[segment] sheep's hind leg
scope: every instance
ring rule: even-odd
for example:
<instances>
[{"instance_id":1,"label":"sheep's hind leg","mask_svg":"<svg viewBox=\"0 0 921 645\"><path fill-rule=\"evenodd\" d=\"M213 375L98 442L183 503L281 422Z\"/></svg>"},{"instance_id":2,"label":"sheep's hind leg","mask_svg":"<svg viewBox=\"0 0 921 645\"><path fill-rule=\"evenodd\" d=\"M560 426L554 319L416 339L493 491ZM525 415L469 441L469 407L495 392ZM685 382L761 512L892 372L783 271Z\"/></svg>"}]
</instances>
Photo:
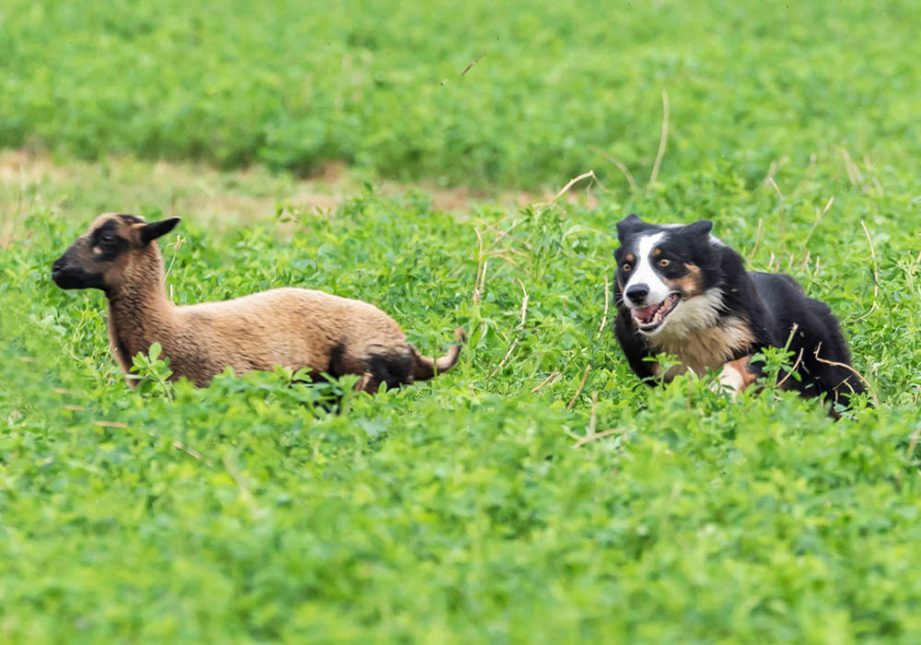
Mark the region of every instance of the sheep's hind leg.
<instances>
[{"instance_id":1,"label":"sheep's hind leg","mask_svg":"<svg viewBox=\"0 0 921 645\"><path fill-rule=\"evenodd\" d=\"M373 394L378 390L380 383L369 371L362 374L360 379L355 383L354 388L355 391L362 391Z\"/></svg>"},{"instance_id":2,"label":"sheep's hind leg","mask_svg":"<svg viewBox=\"0 0 921 645\"><path fill-rule=\"evenodd\" d=\"M413 360L411 355L399 353L372 354L367 361L370 377L364 385L364 391L376 393L381 384L386 384L388 389L393 389L413 382L412 371Z\"/></svg>"}]
</instances>

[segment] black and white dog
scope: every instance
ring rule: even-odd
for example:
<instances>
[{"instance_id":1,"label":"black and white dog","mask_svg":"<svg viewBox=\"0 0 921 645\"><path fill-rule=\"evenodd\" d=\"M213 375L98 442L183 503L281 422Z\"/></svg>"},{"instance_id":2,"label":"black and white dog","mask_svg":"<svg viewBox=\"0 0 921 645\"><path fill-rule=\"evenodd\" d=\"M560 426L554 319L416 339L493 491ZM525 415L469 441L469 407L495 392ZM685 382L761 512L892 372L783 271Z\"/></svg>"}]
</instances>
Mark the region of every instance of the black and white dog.
<instances>
[{"instance_id":1,"label":"black and white dog","mask_svg":"<svg viewBox=\"0 0 921 645\"><path fill-rule=\"evenodd\" d=\"M687 225L652 225L633 214L616 224L620 246L614 254L618 263L615 291L618 314L614 329L632 370L642 378L653 377L666 381L687 370L702 376L707 370L719 370L721 383L739 392L761 376L761 363L751 363L751 357L765 347L788 347L793 353L795 375L784 375L783 384L807 397L822 396L828 401L847 405L852 395L865 391L850 364L849 352L837 321L825 303L807 297L798 283L787 275L746 271L742 256L710 234L713 222L703 220ZM648 359L662 352L676 357L680 364L660 375L658 362Z\"/></svg>"}]
</instances>

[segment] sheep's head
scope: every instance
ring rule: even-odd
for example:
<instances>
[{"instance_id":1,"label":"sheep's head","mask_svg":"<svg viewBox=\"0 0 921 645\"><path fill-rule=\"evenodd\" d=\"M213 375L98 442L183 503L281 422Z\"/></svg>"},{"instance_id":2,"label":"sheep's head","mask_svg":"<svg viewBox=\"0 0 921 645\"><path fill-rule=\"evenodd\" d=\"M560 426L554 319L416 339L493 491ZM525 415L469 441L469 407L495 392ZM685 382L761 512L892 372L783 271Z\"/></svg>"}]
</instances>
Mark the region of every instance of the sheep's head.
<instances>
[{"instance_id":1,"label":"sheep's head","mask_svg":"<svg viewBox=\"0 0 921 645\"><path fill-rule=\"evenodd\" d=\"M63 289L97 288L107 292L117 287L124 281L126 272L145 263L149 264L151 258L160 259L157 250L150 244L157 238L171 231L181 220L176 217L149 223L137 216L122 214L103 214L98 217L84 234L78 238L52 266L52 280Z\"/></svg>"}]
</instances>

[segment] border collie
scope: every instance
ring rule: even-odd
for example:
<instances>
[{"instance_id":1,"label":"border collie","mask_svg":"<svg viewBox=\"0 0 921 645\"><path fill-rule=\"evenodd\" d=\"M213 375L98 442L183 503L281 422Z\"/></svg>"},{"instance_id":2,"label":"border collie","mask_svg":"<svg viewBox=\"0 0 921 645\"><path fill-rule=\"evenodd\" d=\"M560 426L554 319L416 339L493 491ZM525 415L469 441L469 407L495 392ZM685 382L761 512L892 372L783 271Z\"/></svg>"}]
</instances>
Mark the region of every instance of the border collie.
<instances>
[{"instance_id":1,"label":"border collie","mask_svg":"<svg viewBox=\"0 0 921 645\"><path fill-rule=\"evenodd\" d=\"M825 303L807 297L798 283L787 275L746 271L742 257L711 234L712 222L703 220L686 225L653 225L632 214L616 225L620 246L614 253L618 264L614 289L618 311L614 330L633 372L651 383L655 380L669 381L677 375L689 371L701 376L708 370L720 370L720 383L739 393L763 374L760 363L751 363L751 357L765 347L787 347L793 354L795 375L784 374L782 386L798 390L804 397L824 397L827 402L848 405L851 396L865 390L850 365L849 351L836 319ZM663 352L676 357L680 363L661 375L658 362L649 359Z\"/></svg>"}]
</instances>

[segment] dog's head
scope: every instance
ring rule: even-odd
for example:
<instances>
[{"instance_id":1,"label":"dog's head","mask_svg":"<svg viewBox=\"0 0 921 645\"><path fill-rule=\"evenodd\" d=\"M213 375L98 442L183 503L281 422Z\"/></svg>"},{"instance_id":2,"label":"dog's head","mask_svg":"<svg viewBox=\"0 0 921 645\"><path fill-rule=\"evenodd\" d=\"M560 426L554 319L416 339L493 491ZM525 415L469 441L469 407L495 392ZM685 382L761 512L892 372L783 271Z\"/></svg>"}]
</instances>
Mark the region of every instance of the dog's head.
<instances>
[{"instance_id":1,"label":"dog's head","mask_svg":"<svg viewBox=\"0 0 921 645\"><path fill-rule=\"evenodd\" d=\"M722 244L710 234L713 222L701 220L688 225L655 225L644 222L635 213L616 224L620 247L614 252L618 265L616 276L616 291L619 307L628 309L637 329L644 335L653 336L668 328L699 327L713 320L721 300L721 292L715 286L718 280L714 273L718 263L716 249Z\"/></svg>"}]
</instances>

